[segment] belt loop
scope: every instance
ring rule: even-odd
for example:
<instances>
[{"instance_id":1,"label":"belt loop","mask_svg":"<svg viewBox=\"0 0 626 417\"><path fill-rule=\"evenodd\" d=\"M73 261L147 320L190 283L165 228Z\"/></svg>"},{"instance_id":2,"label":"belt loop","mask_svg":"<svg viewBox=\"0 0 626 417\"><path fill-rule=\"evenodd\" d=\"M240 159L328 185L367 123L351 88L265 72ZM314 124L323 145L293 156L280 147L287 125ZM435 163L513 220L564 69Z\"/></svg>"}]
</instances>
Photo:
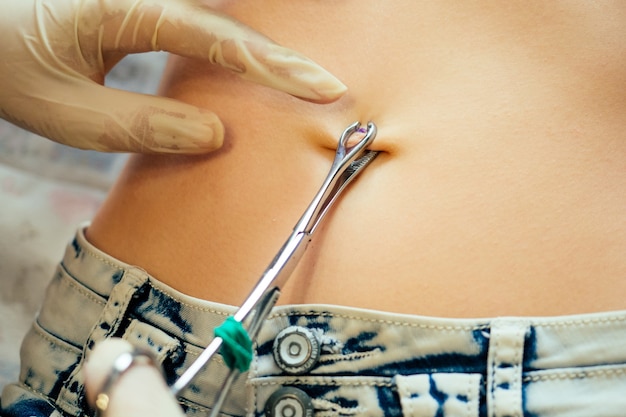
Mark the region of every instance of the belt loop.
<instances>
[{"instance_id":1,"label":"belt loop","mask_svg":"<svg viewBox=\"0 0 626 417\"><path fill-rule=\"evenodd\" d=\"M84 376L82 369L88 352L92 350L96 341L102 340L117 333L124 320L127 310L131 304L133 298L149 279L148 275L143 271L137 268L130 268L125 271L119 283L113 287L106 304L83 349L83 354L79 362L61 388L57 400L57 406L70 415L81 415L82 411L86 404L84 384Z\"/></svg>"},{"instance_id":2,"label":"belt loop","mask_svg":"<svg viewBox=\"0 0 626 417\"><path fill-rule=\"evenodd\" d=\"M529 330L529 323L524 320L509 318L499 318L492 322L490 338L487 379L487 405L489 417L523 417L522 393L522 368L525 337Z\"/></svg>"}]
</instances>

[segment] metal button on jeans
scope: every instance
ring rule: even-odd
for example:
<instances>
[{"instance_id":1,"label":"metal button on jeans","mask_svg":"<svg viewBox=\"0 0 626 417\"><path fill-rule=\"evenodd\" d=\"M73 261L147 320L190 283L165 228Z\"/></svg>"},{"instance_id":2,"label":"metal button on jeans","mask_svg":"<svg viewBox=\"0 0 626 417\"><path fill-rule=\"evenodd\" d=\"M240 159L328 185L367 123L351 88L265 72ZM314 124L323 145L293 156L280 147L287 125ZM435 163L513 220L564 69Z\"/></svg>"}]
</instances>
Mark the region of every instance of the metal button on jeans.
<instances>
[{"instance_id":1,"label":"metal button on jeans","mask_svg":"<svg viewBox=\"0 0 626 417\"><path fill-rule=\"evenodd\" d=\"M272 394L266 403L265 408L265 414L269 417L312 417L314 410L310 397L302 390L292 387L285 387L278 390Z\"/></svg>"},{"instance_id":2,"label":"metal button on jeans","mask_svg":"<svg viewBox=\"0 0 626 417\"><path fill-rule=\"evenodd\" d=\"M273 349L273 354L276 362L281 369L290 374L301 374L308 371L315 366L319 359L320 351L320 344L315 334L307 328L296 326L292 326L285 329L278 334L274 342Z\"/></svg>"}]
</instances>

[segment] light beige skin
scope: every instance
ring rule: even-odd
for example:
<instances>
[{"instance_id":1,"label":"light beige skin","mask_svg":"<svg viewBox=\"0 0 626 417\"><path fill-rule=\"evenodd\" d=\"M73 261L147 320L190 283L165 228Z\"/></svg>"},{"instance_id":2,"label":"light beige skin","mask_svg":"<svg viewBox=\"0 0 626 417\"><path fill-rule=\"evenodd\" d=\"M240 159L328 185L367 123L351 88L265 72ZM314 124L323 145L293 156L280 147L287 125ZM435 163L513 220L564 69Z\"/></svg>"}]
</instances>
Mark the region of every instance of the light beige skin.
<instances>
[{"instance_id":1,"label":"light beige skin","mask_svg":"<svg viewBox=\"0 0 626 417\"><path fill-rule=\"evenodd\" d=\"M320 185L330 165L339 133L355 120L376 122L380 131L373 147L384 152L350 189L330 216L282 294L281 303L327 303L443 317L477 317L507 315L552 315L626 309L626 23L626 3L575 1L487 1L345 0L340 2L262 0L225 3L226 12L284 45L306 54L344 81L350 92L335 103L321 106L299 101L190 58L172 60L162 93L197 106L216 109L227 130L223 149L206 157L134 157L88 231L88 238L103 250L127 262L140 265L162 281L187 294L232 305L240 304L282 243Z\"/></svg>"},{"instance_id":2,"label":"light beige skin","mask_svg":"<svg viewBox=\"0 0 626 417\"><path fill-rule=\"evenodd\" d=\"M102 84L107 71L128 53L164 50L203 61L205 65L216 64L231 71L244 79L259 83L312 102L330 102L346 92L346 86L318 65L300 54L276 44L262 35L218 13L201 0L0 0L0 57L0 117L55 141L79 148L106 151L185 153L204 153L220 147L223 141L224 128L218 117L203 104L201 108L169 99L146 96L105 88Z\"/></svg>"}]
</instances>

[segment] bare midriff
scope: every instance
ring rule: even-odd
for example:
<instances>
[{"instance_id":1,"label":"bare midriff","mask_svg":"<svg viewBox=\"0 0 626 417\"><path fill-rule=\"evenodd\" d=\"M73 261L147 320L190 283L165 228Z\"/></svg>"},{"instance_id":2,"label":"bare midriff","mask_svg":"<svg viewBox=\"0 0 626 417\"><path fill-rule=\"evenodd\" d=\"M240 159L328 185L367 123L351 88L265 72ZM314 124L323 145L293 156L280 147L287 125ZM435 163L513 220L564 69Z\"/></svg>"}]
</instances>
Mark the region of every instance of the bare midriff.
<instances>
[{"instance_id":1,"label":"bare midriff","mask_svg":"<svg viewBox=\"0 0 626 417\"><path fill-rule=\"evenodd\" d=\"M183 293L221 303L239 305L275 255L326 176L340 132L354 121L375 121L379 133L372 147L382 153L349 188L329 214L281 296L280 302L335 304L413 314L452 317L571 314L626 309L626 41L626 8L623 2L552 1L485 2L479 1L351 0L327 2L314 0L262 0L243 2L221 2L224 11L285 46L296 49L328 69L348 86L349 92L337 102L322 105L306 102L246 81L205 63L181 58L171 60L162 88L162 94L217 112L227 132L222 150L206 156L133 156L88 231L88 239L98 247L125 262L141 266L158 279Z\"/></svg>"}]
</instances>

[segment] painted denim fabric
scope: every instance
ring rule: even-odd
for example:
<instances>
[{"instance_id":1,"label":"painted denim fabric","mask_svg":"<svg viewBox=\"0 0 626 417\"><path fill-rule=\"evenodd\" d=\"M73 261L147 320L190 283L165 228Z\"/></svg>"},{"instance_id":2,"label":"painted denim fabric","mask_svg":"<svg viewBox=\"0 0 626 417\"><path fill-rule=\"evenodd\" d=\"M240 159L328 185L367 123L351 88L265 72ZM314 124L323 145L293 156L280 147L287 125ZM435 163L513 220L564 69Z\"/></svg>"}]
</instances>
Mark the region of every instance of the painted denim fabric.
<instances>
[{"instance_id":1,"label":"painted denim fabric","mask_svg":"<svg viewBox=\"0 0 626 417\"><path fill-rule=\"evenodd\" d=\"M237 380L222 410L223 415L261 417L389 416L440 417L463 416L620 416L626 404L626 312L547 318L442 319L394 314L335 306L303 305L276 307L260 332L251 369ZM213 338L213 330L236 308L189 297L163 285L140 268L125 265L88 244L81 230L71 243L50 284L41 312L23 342L20 381L7 386L2 393L2 416L73 416L94 415L86 404L82 371L84 359L100 340L110 337L123 337L135 345L153 350L169 383L175 380ZM180 402L188 416L206 416L228 369L218 355L181 395Z\"/></svg>"}]
</instances>

